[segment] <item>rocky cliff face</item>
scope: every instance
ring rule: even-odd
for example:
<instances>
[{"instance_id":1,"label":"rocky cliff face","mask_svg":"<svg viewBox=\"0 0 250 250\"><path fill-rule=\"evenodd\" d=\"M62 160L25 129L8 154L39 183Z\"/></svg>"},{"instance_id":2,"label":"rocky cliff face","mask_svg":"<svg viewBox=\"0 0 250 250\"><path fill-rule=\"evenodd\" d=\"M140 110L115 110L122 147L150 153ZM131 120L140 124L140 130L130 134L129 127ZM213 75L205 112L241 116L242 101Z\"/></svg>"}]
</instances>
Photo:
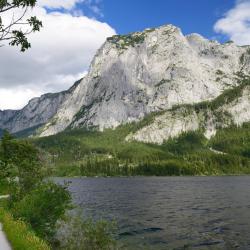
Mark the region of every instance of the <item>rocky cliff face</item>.
<instances>
[{"instance_id":1,"label":"rocky cliff face","mask_svg":"<svg viewBox=\"0 0 250 250\"><path fill-rule=\"evenodd\" d=\"M231 43L220 44L216 41L210 41L197 34L184 36L179 28L169 25L154 29L150 29L124 36L115 36L108 38L106 42L98 51L92 63L88 74L60 107L51 121L44 126L41 136L51 135L59 132L68 127L72 128L79 127L98 127L101 131L105 128L115 127L123 123L139 120L150 112L171 109L174 105L187 104L192 104L214 99L226 90L237 86L239 77L250 74L250 47L241 47ZM195 129L198 125L191 121L188 127ZM170 134L175 134L175 128L173 124Z\"/></svg>"},{"instance_id":2,"label":"rocky cliff face","mask_svg":"<svg viewBox=\"0 0 250 250\"><path fill-rule=\"evenodd\" d=\"M14 117L17 112L16 110L7 110L1 111L0 109L0 128L4 128L4 124L13 117Z\"/></svg>"},{"instance_id":3,"label":"rocky cliff face","mask_svg":"<svg viewBox=\"0 0 250 250\"><path fill-rule=\"evenodd\" d=\"M245 122L250 122L250 80L247 83L226 92L217 98L211 101L193 105L180 105L159 115L156 115L150 123L136 132L127 136L126 141L135 140L148 143L153 143L162 144L164 141L177 136L184 132L199 130L203 132L205 136L209 139L215 134L217 129L226 127L233 125L241 126Z\"/></svg>"},{"instance_id":4,"label":"rocky cliff face","mask_svg":"<svg viewBox=\"0 0 250 250\"><path fill-rule=\"evenodd\" d=\"M104 45L99 49L91 64L88 74L77 84L68 91L56 94L43 96L38 99L33 99L22 111L8 111L0 113L0 128L4 127L9 129L13 132L39 124L46 123L40 130L40 136L53 135L67 128L84 127L96 127L100 130L107 128L114 128L121 124L139 120L151 112L166 111L161 115L156 117L154 122L132 135L128 136L127 140L136 140L160 143L171 136L175 136L184 131L195 130L202 127L207 137L215 133L219 117L218 113L222 112L222 120L231 123L240 123L249 120L249 111L245 112L249 104L249 91L248 87L236 98L242 98L229 103L221 103L221 107L210 109L197 110L198 104L204 101L211 102L226 91L235 88L240 85L243 79L250 75L250 46L238 46L231 42L221 44L216 41L208 40L197 34L183 35L180 29L171 25L167 25L157 28L122 36L118 35L108 38Z\"/></svg>"},{"instance_id":5,"label":"rocky cliff face","mask_svg":"<svg viewBox=\"0 0 250 250\"><path fill-rule=\"evenodd\" d=\"M70 95L80 82L81 81L77 81L69 90L58 93L48 94L42 95L41 97L30 100L28 104L24 108L20 110L10 110L0 111L0 128L9 130L12 134L23 130L30 129L34 127L38 128L37 127L44 124L48 122L50 118L54 116L60 106Z\"/></svg>"}]
</instances>

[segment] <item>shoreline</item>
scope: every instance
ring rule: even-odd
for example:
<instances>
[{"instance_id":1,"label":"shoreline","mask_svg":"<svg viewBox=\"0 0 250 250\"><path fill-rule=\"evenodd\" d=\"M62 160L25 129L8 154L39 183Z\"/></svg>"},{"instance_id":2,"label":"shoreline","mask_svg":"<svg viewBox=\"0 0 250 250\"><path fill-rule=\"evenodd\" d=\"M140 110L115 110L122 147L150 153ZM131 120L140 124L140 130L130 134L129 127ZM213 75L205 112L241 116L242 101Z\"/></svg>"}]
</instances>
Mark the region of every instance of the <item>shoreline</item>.
<instances>
[{"instance_id":1,"label":"shoreline","mask_svg":"<svg viewBox=\"0 0 250 250\"><path fill-rule=\"evenodd\" d=\"M153 178L172 177L250 177L250 174L226 174L224 175L170 175L166 176L152 175L138 175L128 176L122 175L121 177L120 175L114 176L101 176L103 175L97 176L50 176L47 178Z\"/></svg>"}]
</instances>

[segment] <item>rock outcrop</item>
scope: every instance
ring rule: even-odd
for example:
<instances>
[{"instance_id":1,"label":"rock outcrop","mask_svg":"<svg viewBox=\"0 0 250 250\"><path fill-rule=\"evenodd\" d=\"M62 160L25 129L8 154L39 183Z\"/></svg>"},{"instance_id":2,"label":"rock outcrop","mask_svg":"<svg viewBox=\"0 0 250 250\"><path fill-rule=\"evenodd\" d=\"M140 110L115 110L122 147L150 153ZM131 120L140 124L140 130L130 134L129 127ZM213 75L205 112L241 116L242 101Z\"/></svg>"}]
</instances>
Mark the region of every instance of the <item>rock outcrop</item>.
<instances>
[{"instance_id":1,"label":"rock outcrop","mask_svg":"<svg viewBox=\"0 0 250 250\"><path fill-rule=\"evenodd\" d=\"M140 129L134 133L130 134L125 139L129 141L134 140L149 143L154 143L161 144L166 140L180 135L181 133L186 132L201 130L208 139L216 133L217 129L224 128L233 125L241 126L245 122L250 122L250 80L248 84L244 84L225 93L212 101L193 105L184 105L178 106L159 115L155 116L152 122Z\"/></svg>"}]
</instances>

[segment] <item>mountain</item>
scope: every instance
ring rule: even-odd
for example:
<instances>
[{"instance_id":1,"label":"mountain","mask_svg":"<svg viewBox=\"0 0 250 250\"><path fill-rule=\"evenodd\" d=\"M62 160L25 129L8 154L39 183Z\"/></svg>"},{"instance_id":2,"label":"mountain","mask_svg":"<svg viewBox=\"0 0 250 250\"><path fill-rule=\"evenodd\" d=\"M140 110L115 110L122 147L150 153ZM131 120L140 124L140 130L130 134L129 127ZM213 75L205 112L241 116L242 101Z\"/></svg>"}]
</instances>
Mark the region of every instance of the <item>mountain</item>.
<instances>
[{"instance_id":1,"label":"mountain","mask_svg":"<svg viewBox=\"0 0 250 250\"><path fill-rule=\"evenodd\" d=\"M121 124L134 121L138 121L150 113L170 109L175 105L192 104L212 100L220 95L226 90L238 86L243 78L250 73L250 46L241 47L231 42L221 44L216 41L210 41L197 34L184 36L179 28L170 25L166 25L155 29L151 29L122 36L117 35L107 39L104 45L100 48L91 64L88 74L61 106L50 122L45 125L40 136L46 136L55 134L67 128L90 127L96 127L100 130L107 128L114 128ZM159 138L151 142L158 142Z\"/></svg>"},{"instance_id":2,"label":"mountain","mask_svg":"<svg viewBox=\"0 0 250 250\"><path fill-rule=\"evenodd\" d=\"M33 98L23 109L19 110L10 110L0 111L0 128L9 130L12 133L19 133L23 131L32 133L33 132L42 125L49 121L49 119L55 115L58 109L63 102L67 99L81 81L79 79L69 90L57 93L49 93L42 96L38 98Z\"/></svg>"},{"instance_id":3,"label":"mountain","mask_svg":"<svg viewBox=\"0 0 250 250\"><path fill-rule=\"evenodd\" d=\"M47 136L59 133L67 128L94 128L101 131L107 128L115 128L121 124L137 122L151 114L155 114L148 124L127 136L126 141L137 140L144 142L162 143L166 139L180 134L186 131L202 130L206 137L210 137L215 134L217 128L229 126L233 124L241 124L250 120L249 111L249 86L245 83L250 73L250 46L238 46L232 42L221 44L216 41L206 39L198 34L183 35L180 29L172 25L165 25L158 28L150 29L125 35L116 35L107 39L103 45L97 52L90 66L88 74L69 91L53 94L53 99L46 95L32 101L21 111L6 111L0 114L0 127L8 128L13 132L42 124L38 131L40 136ZM228 91L238 95L230 94L230 104L227 98Z\"/></svg>"}]
</instances>

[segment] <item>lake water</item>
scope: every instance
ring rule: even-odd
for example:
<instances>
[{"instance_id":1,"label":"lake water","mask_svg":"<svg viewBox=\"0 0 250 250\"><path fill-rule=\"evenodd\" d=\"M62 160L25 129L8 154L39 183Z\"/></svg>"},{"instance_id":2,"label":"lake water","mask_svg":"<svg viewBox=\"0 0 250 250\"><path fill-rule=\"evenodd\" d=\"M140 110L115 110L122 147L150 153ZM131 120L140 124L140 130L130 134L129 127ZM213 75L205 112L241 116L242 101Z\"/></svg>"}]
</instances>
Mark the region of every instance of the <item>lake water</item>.
<instances>
[{"instance_id":1,"label":"lake water","mask_svg":"<svg viewBox=\"0 0 250 250\"><path fill-rule=\"evenodd\" d=\"M99 218L116 219L119 229L119 241L129 249L152 249L156 250L167 249L250 249L250 176L238 177L144 177L122 178L74 178L58 179L59 182L70 181L69 189L72 194L74 203L80 206L86 214Z\"/></svg>"}]
</instances>

